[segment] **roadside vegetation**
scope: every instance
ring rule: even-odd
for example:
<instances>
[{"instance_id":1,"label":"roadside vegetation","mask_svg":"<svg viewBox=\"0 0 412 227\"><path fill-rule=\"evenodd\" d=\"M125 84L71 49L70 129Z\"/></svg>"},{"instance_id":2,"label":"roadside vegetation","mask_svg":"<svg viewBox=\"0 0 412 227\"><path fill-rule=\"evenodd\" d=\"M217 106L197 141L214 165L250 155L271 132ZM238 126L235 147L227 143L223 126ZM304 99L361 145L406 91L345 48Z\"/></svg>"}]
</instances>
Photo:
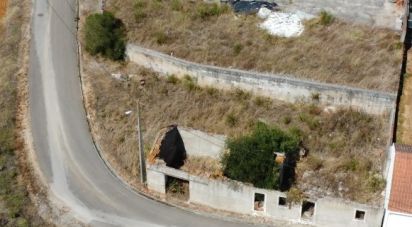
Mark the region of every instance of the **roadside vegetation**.
<instances>
[{"instance_id":1,"label":"roadside vegetation","mask_svg":"<svg viewBox=\"0 0 412 227\"><path fill-rule=\"evenodd\" d=\"M398 72L401 61L402 46L399 40L399 35L392 31L347 23L340 21L327 12L320 13L319 17L306 22L306 29L300 37L292 38L283 38L272 36L257 26L262 21L254 15L235 15L227 5L206 4L202 1L176 0L108 0L106 9L112 12L125 23L129 42L160 51L181 58L201 63L256 71L289 74L301 78L392 92L396 92L398 80Z\"/></svg>"},{"instance_id":2,"label":"roadside vegetation","mask_svg":"<svg viewBox=\"0 0 412 227\"><path fill-rule=\"evenodd\" d=\"M90 15L87 17L85 25L85 47L88 52L93 55L99 54L112 60L123 60L125 56L125 29L122 21L116 18L112 14L108 12L104 12L103 14L98 13Z\"/></svg>"},{"instance_id":3,"label":"roadside vegetation","mask_svg":"<svg viewBox=\"0 0 412 227\"><path fill-rule=\"evenodd\" d=\"M97 134L98 143L102 146L102 150L114 166L119 166L121 173L136 177L138 162L136 152L137 148L135 130L136 119L135 112L135 102L139 99L141 103L145 150L149 150L159 130L171 124L202 130L211 133L224 134L232 138L247 137L259 121L297 136L302 139L302 144L310 153L298 163L296 170L297 174L295 187L307 193L322 196L327 194L363 202L377 201L385 183L380 176L388 136L386 116L372 116L355 110L327 108L317 105L316 94L312 97L312 103L290 104L255 95L239 89L228 91L219 90L212 87L200 87L195 80L189 76L180 79L173 75L162 77L151 71L139 67L131 63L116 63L98 58L99 65L89 59L93 56L85 54L85 82L89 101L88 106L91 116L93 129ZM222 165L213 161L190 157L182 168L192 173L218 178L223 176L224 169ZM107 72L121 73L127 76L120 80L108 75ZM127 115L126 111L134 111ZM105 64L105 71L101 68Z\"/></svg>"},{"instance_id":4,"label":"roadside vegetation","mask_svg":"<svg viewBox=\"0 0 412 227\"><path fill-rule=\"evenodd\" d=\"M17 73L21 66L18 64L20 56L19 51L21 48L20 43L22 39L22 29L23 20L27 19L22 15L28 11L22 9L23 1L10 1L7 15L0 23L0 115L0 226L12 227L39 226L48 226L37 214L35 207L30 200L25 184L22 179L22 173L19 168L17 154L14 152L21 147L21 142L17 141L16 137L17 91Z\"/></svg>"}]
</instances>

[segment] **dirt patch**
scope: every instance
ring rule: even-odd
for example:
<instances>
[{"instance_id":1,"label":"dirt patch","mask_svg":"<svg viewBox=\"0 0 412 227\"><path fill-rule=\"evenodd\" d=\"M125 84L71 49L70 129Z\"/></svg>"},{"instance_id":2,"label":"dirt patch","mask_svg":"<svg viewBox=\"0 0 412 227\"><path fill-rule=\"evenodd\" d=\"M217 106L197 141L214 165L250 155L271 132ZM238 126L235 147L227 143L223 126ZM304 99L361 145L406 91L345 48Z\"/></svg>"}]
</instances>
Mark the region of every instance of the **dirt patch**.
<instances>
[{"instance_id":1,"label":"dirt patch","mask_svg":"<svg viewBox=\"0 0 412 227\"><path fill-rule=\"evenodd\" d=\"M401 62L402 46L399 40L399 35L392 31L347 23L336 20L330 25L321 25L320 19L316 18L306 23L305 30L300 37L290 38L283 38L270 35L257 26L263 21L254 15L236 15L230 10L209 9L200 1L177 0L172 2L168 1L120 0L108 0L107 9L123 20L128 30L129 42L160 51L181 58L200 63L263 72L290 74L300 78L392 92L396 92L398 81L398 72Z\"/></svg>"},{"instance_id":2,"label":"dirt patch","mask_svg":"<svg viewBox=\"0 0 412 227\"><path fill-rule=\"evenodd\" d=\"M8 0L0 0L0 22L6 14L7 10Z\"/></svg>"}]
</instances>

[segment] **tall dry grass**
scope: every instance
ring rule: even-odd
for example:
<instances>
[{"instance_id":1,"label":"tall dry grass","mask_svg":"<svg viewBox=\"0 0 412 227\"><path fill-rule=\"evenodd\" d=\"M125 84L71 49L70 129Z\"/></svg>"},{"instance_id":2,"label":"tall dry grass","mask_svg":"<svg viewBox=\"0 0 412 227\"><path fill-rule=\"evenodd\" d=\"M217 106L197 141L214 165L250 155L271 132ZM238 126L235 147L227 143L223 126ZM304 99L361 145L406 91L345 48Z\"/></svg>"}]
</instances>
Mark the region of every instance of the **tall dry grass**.
<instances>
[{"instance_id":1,"label":"tall dry grass","mask_svg":"<svg viewBox=\"0 0 412 227\"><path fill-rule=\"evenodd\" d=\"M85 81L91 89L88 94L90 101L89 111L95 113L92 122L93 127L98 128L98 140L104 151L110 153L113 161L122 167L125 172L137 177L137 148L135 127L136 123L135 109L137 99L141 104L145 150L148 151L159 130L171 124L198 129L208 132L236 136L246 133L259 121L277 125L286 130L293 130L302 135L304 146L308 148L311 157L319 162L303 161L298 166L298 186L305 188L312 186L321 188L322 192L360 201L370 201L379 196L379 192L368 190L368 180L374 173L381 173L381 169L386 142L388 137L386 117L371 116L357 111L340 109L335 111L328 111L313 103L288 104L257 96L241 90L224 91L209 87L199 87L195 81L189 77L181 79L171 76L167 78L161 77L151 71L126 63L120 64L99 59L100 65L89 61L85 61ZM119 81L112 78L106 71L133 75L129 81ZM348 176L343 186L349 189L339 194L337 189L340 185L335 176ZM315 173L316 181L304 176L306 172ZM211 167L209 175L219 175L217 168ZM355 163L355 167L349 167L351 159L357 159L359 163ZM193 170L191 166L200 160L189 160L188 168ZM130 110L134 111L130 116L124 113ZM107 71L101 68L104 64ZM140 85L144 80L144 86ZM358 187L365 184L363 188Z\"/></svg>"},{"instance_id":2,"label":"tall dry grass","mask_svg":"<svg viewBox=\"0 0 412 227\"><path fill-rule=\"evenodd\" d=\"M22 169L23 164L18 160L18 156L15 151L21 149L22 142L17 139L18 130L16 125L17 105L17 96L18 78L19 71L23 66L19 63L24 62L20 59L27 57L22 54L23 43L24 37L23 38L24 29L29 21L27 15L29 4L19 1L10 1L8 5L4 4L8 1L0 0L0 9L2 13L7 12L2 21L0 14L0 226L52 226L47 223L38 215L35 204L29 198L27 185L22 179L29 174Z\"/></svg>"},{"instance_id":3,"label":"tall dry grass","mask_svg":"<svg viewBox=\"0 0 412 227\"><path fill-rule=\"evenodd\" d=\"M347 23L335 20L329 25L322 25L317 18L306 23L306 29L302 35L296 38L283 38L271 36L257 26L262 21L255 16L236 15L229 10L219 11L215 16L201 17L203 1L175 0L150 1L138 0L109 0L107 9L123 20L128 28L129 41L153 49L182 58L201 63L229 67L266 72L291 74L295 77L385 91L395 92L397 88L399 66L401 62L401 45L398 34L392 31Z\"/></svg>"}]
</instances>

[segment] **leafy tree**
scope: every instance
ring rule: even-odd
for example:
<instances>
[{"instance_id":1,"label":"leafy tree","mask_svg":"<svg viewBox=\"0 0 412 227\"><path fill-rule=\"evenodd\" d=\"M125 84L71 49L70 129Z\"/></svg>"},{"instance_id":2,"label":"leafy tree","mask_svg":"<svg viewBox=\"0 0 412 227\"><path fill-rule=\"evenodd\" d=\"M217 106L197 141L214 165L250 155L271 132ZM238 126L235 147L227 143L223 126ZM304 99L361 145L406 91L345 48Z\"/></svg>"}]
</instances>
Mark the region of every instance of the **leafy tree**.
<instances>
[{"instance_id":1,"label":"leafy tree","mask_svg":"<svg viewBox=\"0 0 412 227\"><path fill-rule=\"evenodd\" d=\"M93 14L87 17L85 27L85 33L86 49L89 53L93 55L100 54L113 60L123 60L125 56L125 40L126 38L124 25L121 20L114 17L112 13L106 12L102 14Z\"/></svg>"},{"instance_id":2,"label":"leafy tree","mask_svg":"<svg viewBox=\"0 0 412 227\"><path fill-rule=\"evenodd\" d=\"M291 134L285 132L275 127L270 127L263 123L258 123L252 133L248 135L230 139L226 142L227 148L230 150L224 154L222 160L222 164L224 168L224 174L232 179L250 183L257 187L271 189L279 189L279 172L280 166L274 161L274 152L279 152L289 154L295 154L298 152L299 144L299 138Z\"/></svg>"}]
</instances>

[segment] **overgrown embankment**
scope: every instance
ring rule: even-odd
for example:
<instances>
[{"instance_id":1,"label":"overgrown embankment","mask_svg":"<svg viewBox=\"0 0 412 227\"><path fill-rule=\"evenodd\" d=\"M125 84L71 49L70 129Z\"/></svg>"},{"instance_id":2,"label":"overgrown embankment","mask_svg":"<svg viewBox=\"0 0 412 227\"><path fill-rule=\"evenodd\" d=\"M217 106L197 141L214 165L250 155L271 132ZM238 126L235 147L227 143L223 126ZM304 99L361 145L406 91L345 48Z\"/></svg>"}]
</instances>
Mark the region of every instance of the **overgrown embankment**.
<instances>
[{"instance_id":1,"label":"overgrown embankment","mask_svg":"<svg viewBox=\"0 0 412 227\"><path fill-rule=\"evenodd\" d=\"M18 161L18 156L15 151L22 148L22 142L17 139L16 119L17 111L17 100L18 72L21 67L21 53L26 53L21 50L22 46L24 23L29 23L27 13L29 12L27 4L23 4L22 1L10 1L6 16L0 25L0 112L0 210L0 226L49 226L37 215L37 211L29 198L25 182L23 182L22 175L27 173L22 173Z\"/></svg>"},{"instance_id":2,"label":"overgrown embankment","mask_svg":"<svg viewBox=\"0 0 412 227\"><path fill-rule=\"evenodd\" d=\"M227 7L217 7L205 4L201 1L177 0L168 1L164 0L155 1L135 0L107 0L107 10L112 12L125 23L128 33L129 42L160 51L181 58L200 63L228 67L264 72L289 74L301 78L391 92L395 92L397 88L399 66L401 62L402 46L399 40L399 35L392 31L347 23L338 20L328 21L327 17L322 17L308 21L304 32L300 37L290 38L283 38L272 36L258 27L261 20L254 15L236 15Z\"/></svg>"},{"instance_id":3,"label":"overgrown embankment","mask_svg":"<svg viewBox=\"0 0 412 227\"><path fill-rule=\"evenodd\" d=\"M137 99L141 102L145 150L149 149L159 129L175 123L181 126L194 128L208 132L236 136L248 133L259 120L299 134L303 139L303 144L309 151L309 156L300 162L297 167L298 187L311 194L322 196L327 194L359 201L372 201L379 197L384 183L380 176L388 133L381 129L388 128L386 117L372 116L351 110L325 108L311 104L300 103L296 104L289 104L250 94L242 90L224 91L209 87L200 87L189 77L180 80L173 76L165 78L130 63L114 63L100 59L92 60L90 55L84 53L84 81L87 89L88 108L99 143L112 164L120 167L124 173L136 176L138 163L135 128L136 120L135 111ZM120 80L112 78L109 72L131 75L130 79ZM124 114L131 110L132 114Z\"/></svg>"}]
</instances>

